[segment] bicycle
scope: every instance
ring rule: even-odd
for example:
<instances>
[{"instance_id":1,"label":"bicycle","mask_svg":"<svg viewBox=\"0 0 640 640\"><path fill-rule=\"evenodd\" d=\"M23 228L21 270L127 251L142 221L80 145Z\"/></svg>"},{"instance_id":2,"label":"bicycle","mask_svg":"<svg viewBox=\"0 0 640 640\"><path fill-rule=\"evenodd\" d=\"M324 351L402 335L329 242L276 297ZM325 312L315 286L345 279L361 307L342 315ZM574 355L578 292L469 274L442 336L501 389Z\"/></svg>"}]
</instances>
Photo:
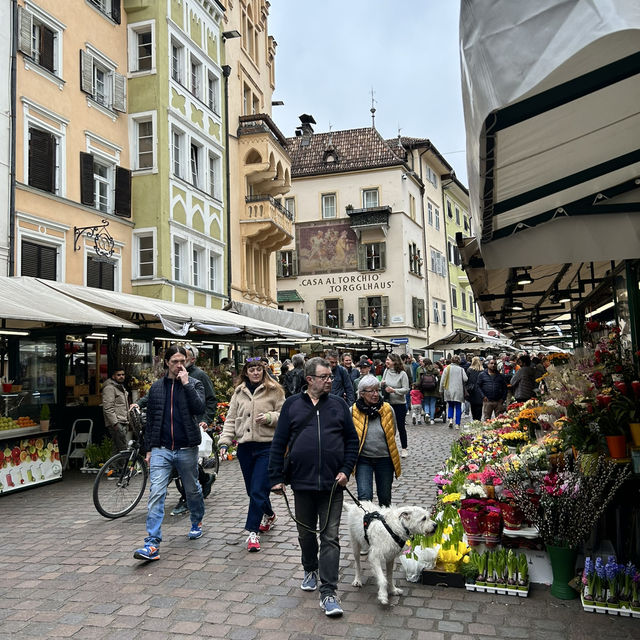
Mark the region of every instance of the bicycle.
<instances>
[{"instance_id":1,"label":"bicycle","mask_svg":"<svg viewBox=\"0 0 640 640\"><path fill-rule=\"evenodd\" d=\"M94 482L93 493L93 502L98 512L104 517L114 519L127 515L136 507L144 494L149 474L149 469L145 459L140 453L142 438L143 420L141 414L137 411L132 413L132 423L135 437L129 443L128 449L118 452L105 463L98 473Z\"/></svg>"}]
</instances>

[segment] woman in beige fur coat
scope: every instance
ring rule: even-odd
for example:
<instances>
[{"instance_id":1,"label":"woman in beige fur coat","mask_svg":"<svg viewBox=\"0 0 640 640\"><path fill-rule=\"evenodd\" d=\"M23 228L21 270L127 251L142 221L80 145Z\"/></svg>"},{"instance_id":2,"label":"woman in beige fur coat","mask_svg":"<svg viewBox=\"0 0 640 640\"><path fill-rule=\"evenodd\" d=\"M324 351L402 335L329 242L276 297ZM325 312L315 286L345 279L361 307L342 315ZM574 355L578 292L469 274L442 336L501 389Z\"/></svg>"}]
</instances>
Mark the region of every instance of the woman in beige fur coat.
<instances>
[{"instance_id":1,"label":"woman in beige fur coat","mask_svg":"<svg viewBox=\"0 0 640 640\"><path fill-rule=\"evenodd\" d=\"M249 500L249 505L245 527L248 532L247 545L248 552L256 552L260 550L260 532L267 532L273 527L277 518L270 503L270 485L268 473L268 464L271 444L279 416L285 397L283 388L267 372L266 366L259 357L249 357L245 363L240 375L242 382L236 389L231 399L222 434L219 441L220 451L224 460L227 448L235 439L238 443L237 457L241 467Z\"/></svg>"}]
</instances>

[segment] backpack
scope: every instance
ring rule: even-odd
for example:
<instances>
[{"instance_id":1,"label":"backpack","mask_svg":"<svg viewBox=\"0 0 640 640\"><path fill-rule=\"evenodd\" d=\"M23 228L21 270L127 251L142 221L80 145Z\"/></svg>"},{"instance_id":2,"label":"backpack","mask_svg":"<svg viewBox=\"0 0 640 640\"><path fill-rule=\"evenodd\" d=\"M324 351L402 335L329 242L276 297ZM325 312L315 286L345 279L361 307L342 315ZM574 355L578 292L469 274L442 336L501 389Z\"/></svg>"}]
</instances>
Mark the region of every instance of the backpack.
<instances>
[{"instance_id":1,"label":"backpack","mask_svg":"<svg viewBox=\"0 0 640 640\"><path fill-rule=\"evenodd\" d=\"M422 373L420 377L420 390L424 392L427 391L433 391L437 388L437 383L436 376L430 373Z\"/></svg>"}]
</instances>

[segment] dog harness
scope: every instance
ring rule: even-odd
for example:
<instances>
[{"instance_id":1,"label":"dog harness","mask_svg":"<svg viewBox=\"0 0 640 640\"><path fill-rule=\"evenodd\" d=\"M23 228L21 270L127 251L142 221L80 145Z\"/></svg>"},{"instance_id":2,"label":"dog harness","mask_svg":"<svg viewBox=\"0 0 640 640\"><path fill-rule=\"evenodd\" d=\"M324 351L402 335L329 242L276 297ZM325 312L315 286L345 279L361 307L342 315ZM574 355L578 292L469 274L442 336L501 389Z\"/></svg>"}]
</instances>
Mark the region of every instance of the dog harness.
<instances>
[{"instance_id":1,"label":"dog harness","mask_svg":"<svg viewBox=\"0 0 640 640\"><path fill-rule=\"evenodd\" d=\"M396 543L401 548L405 546L406 538L402 539L399 535L392 530L380 512L367 512L363 517L364 536L367 544L369 544L368 531L369 526L373 520L379 520L383 525ZM405 528L408 538L410 533Z\"/></svg>"}]
</instances>

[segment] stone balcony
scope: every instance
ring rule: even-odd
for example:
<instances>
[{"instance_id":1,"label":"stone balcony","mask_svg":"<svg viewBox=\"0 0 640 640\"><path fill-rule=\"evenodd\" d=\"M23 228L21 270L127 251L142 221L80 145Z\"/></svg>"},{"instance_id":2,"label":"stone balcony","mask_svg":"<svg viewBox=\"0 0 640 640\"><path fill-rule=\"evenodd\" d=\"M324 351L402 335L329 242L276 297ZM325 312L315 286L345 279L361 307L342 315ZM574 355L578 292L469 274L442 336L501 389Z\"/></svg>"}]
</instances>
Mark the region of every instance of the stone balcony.
<instances>
[{"instance_id":1,"label":"stone balcony","mask_svg":"<svg viewBox=\"0 0 640 640\"><path fill-rule=\"evenodd\" d=\"M276 251L290 243L293 238L293 215L283 207L269 195L246 196L245 210L240 220L241 233L243 238L250 239L253 244L269 251Z\"/></svg>"}]
</instances>

